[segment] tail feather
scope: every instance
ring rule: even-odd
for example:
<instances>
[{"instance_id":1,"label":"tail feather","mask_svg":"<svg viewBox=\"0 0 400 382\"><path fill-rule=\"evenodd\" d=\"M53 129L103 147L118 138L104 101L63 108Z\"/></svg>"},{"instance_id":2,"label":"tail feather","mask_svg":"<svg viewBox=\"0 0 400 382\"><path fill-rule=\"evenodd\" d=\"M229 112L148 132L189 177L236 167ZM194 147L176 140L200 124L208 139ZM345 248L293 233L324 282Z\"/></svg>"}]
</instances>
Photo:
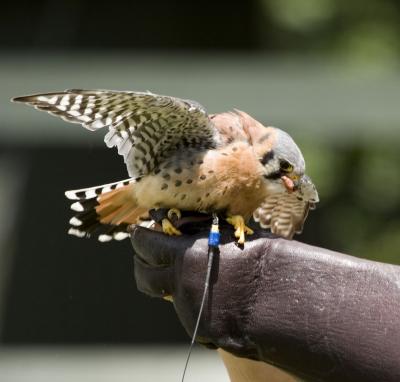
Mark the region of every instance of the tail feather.
<instances>
[{"instance_id":1,"label":"tail feather","mask_svg":"<svg viewBox=\"0 0 400 382\"><path fill-rule=\"evenodd\" d=\"M98 241L105 242L112 240L122 240L129 237L128 229L129 225L137 223L147 214L147 209L138 206L134 193L134 178L122 181L100 186L76 190L67 191L65 194L68 199L77 200L71 205L71 209L76 212L69 222L71 226L68 233L78 237L89 237L94 234L98 235Z\"/></svg>"},{"instance_id":2,"label":"tail feather","mask_svg":"<svg viewBox=\"0 0 400 382\"><path fill-rule=\"evenodd\" d=\"M135 182L135 179L128 179L104 185L86 188L75 190L70 190L65 192L65 195L68 199L73 200L90 199L95 198L101 194L105 194L113 190L121 188L129 185Z\"/></svg>"},{"instance_id":3,"label":"tail feather","mask_svg":"<svg viewBox=\"0 0 400 382\"><path fill-rule=\"evenodd\" d=\"M100 221L104 224L118 225L118 222L122 223L123 221L123 216L125 216L127 212L127 206L123 205L116 205L112 212L107 213Z\"/></svg>"},{"instance_id":4,"label":"tail feather","mask_svg":"<svg viewBox=\"0 0 400 382\"><path fill-rule=\"evenodd\" d=\"M107 242L112 240L116 240L119 241L129 237L129 232L128 234L127 229L128 225L123 225L119 226L112 226L107 230L103 233L99 235L98 240L102 242Z\"/></svg>"},{"instance_id":5,"label":"tail feather","mask_svg":"<svg viewBox=\"0 0 400 382\"><path fill-rule=\"evenodd\" d=\"M95 228L98 224L97 214L94 208L91 210L82 212L82 213L77 214L70 219L69 223L76 228L91 233Z\"/></svg>"}]
</instances>

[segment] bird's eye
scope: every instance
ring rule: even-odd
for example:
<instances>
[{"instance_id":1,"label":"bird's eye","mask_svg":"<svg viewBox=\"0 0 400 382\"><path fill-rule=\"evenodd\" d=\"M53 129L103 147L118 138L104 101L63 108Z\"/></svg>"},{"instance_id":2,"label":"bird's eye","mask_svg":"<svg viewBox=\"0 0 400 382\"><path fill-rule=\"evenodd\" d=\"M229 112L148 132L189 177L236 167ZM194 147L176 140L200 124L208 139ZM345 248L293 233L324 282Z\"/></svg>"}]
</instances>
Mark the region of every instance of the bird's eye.
<instances>
[{"instance_id":1,"label":"bird's eye","mask_svg":"<svg viewBox=\"0 0 400 382\"><path fill-rule=\"evenodd\" d=\"M288 173L293 171L293 167L289 162L285 161L281 161L280 164L280 170L284 172Z\"/></svg>"}]
</instances>

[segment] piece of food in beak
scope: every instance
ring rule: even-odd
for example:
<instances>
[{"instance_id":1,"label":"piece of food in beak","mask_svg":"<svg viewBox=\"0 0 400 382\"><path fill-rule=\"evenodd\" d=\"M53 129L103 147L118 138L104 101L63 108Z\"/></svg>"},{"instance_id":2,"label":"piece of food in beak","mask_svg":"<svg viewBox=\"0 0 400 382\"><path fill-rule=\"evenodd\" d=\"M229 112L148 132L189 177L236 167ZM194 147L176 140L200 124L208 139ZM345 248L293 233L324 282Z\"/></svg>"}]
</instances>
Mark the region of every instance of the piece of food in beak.
<instances>
[{"instance_id":1,"label":"piece of food in beak","mask_svg":"<svg viewBox=\"0 0 400 382\"><path fill-rule=\"evenodd\" d=\"M282 176L281 179L285 187L289 193L294 191L295 185L293 180L286 176Z\"/></svg>"}]
</instances>

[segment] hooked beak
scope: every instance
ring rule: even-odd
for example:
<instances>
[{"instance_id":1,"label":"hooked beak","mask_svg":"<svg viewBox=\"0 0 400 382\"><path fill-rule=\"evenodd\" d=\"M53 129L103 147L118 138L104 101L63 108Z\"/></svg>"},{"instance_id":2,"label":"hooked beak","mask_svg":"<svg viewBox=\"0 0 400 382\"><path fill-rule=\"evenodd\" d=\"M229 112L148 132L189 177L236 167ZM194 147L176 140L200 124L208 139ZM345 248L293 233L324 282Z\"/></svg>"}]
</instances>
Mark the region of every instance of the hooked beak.
<instances>
[{"instance_id":1,"label":"hooked beak","mask_svg":"<svg viewBox=\"0 0 400 382\"><path fill-rule=\"evenodd\" d=\"M319 198L318 193L315 186L311 180L307 175L303 175L300 177L296 175L284 175L280 177L283 183L283 184L288 192L291 193L295 191L298 191L302 198L310 203L314 204L319 202Z\"/></svg>"}]
</instances>

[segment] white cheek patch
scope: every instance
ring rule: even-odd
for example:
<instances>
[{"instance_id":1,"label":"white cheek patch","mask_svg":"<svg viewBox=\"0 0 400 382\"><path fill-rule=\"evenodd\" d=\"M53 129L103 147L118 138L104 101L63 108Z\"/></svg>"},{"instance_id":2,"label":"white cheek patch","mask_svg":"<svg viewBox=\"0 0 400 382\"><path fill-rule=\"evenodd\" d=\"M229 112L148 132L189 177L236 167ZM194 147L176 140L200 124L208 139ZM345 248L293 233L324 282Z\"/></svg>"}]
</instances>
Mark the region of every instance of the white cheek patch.
<instances>
[{"instance_id":1,"label":"white cheek patch","mask_svg":"<svg viewBox=\"0 0 400 382\"><path fill-rule=\"evenodd\" d=\"M281 180L280 179L276 181L272 181L268 180L266 181L267 185L267 189L269 193L279 193L286 192L286 189L283 184Z\"/></svg>"}]
</instances>

